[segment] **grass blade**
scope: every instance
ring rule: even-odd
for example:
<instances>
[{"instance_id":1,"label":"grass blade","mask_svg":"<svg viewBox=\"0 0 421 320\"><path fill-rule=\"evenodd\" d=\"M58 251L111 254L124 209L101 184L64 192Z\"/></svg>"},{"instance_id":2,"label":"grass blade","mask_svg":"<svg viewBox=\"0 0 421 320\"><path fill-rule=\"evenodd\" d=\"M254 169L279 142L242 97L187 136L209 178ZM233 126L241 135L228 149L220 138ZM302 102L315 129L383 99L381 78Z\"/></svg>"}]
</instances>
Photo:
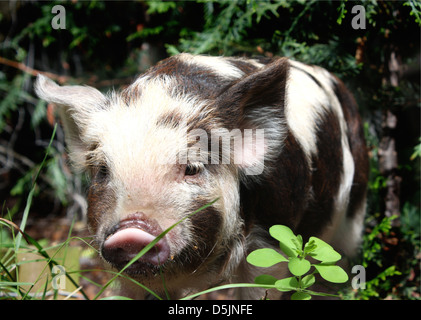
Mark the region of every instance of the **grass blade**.
<instances>
[{"instance_id":1,"label":"grass blade","mask_svg":"<svg viewBox=\"0 0 421 320\"><path fill-rule=\"evenodd\" d=\"M32 201L36 186L36 182L45 163L48 157L51 147L53 140L54 139L57 127L57 123L54 127L52 135L48 146L46 150L44 158L39 167L36 175L34 179L32 187L27 198L27 202L24 211L21 223L19 229L23 232L25 229L29 212L32 202ZM15 245L15 252L18 252L20 245L22 237L22 233L19 233L16 238Z\"/></svg>"}]
</instances>

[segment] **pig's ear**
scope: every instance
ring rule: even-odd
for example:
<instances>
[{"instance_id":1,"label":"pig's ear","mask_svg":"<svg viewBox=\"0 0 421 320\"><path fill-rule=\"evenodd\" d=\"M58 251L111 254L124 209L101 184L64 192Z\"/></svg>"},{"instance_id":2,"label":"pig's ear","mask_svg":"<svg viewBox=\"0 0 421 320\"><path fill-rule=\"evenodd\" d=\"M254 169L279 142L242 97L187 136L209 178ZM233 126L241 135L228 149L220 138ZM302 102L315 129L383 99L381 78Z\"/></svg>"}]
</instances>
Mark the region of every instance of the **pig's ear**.
<instances>
[{"instance_id":1,"label":"pig's ear","mask_svg":"<svg viewBox=\"0 0 421 320\"><path fill-rule=\"evenodd\" d=\"M87 147L83 142L82 134L93 119L93 114L104 105L106 99L104 95L96 89L88 86L60 86L44 76L38 75L35 85L35 92L40 98L46 101L57 105L58 109L65 133L65 137L71 159L74 165L77 167L81 166L85 160Z\"/></svg>"},{"instance_id":2,"label":"pig's ear","mask_svg":"<svg viewBox=\"0 0 421 320\"><path fill-rule=\"evenodd\" d=\"M289 65L288 59L284 58L280 58L240 80L227 90L220 99L222 105L234 111L240 119L239 127L243 132L243 140L242 160L239 166L240 170L247 175L258 175L262 174L265 167L269 167L268 162L276 159L282 148L282 144L286 134L286 127L284 110L286 97L286 85L288 77ZM253 137L248 139L247 133Z\"/></svg>"},{"instance_id":3,"label":"pig's ear","mask_svg":"<svg viewBox=\"0 0 421 320\"><path fill-rule=\"evenodd\" d=\"M288 59L284 58L278 58L269 64L248 76L240 80L228 89L221 98L226 102L231 102L231 107L240 108L246 113L252 109L260 108L262 106L276 106L280 107L280 110L283 110L285 98L285 89L288 75L289 67Z\"/></svg>"}]
</instances>

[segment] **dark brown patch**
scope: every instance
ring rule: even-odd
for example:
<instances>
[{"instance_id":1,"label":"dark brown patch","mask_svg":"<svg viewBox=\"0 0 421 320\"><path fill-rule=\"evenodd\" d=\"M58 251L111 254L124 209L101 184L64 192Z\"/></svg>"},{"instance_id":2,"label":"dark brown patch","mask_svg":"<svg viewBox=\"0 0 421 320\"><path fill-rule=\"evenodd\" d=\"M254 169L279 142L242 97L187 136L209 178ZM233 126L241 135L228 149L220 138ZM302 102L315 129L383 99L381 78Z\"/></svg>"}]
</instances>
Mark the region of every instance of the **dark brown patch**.
<instances>
[{"instance_id":1,"label":"dark brown patch","mask_svg":"<svg viewBox=\"0 0 421 320\"><path fill-rule=\"evenodd\" d=\"M233 65L240 70L246 75L248 75L258 70L258 67L251 63L247 60L239 58L227 58L227 62L228 61Z\"/></svg>"},{"instance_id":2,"label":"dark brown patch","mask_svg":"<svg viewBox=\"0 0 421 320\"><path fill-rule=\"evenodd\" d=\"M217 102L220 108L224 110L229 118L230 116L238 118L242 118L250 109L257 108L261 106L276 106L277 113L283 114L285 95L285 88L288 76L289 64L287 59L281 59L276 60L258 71L240 80L232 86L218 98Z\"/></svg>"},{"instance_id":3,"label":"dark brown patch","mask_svg":"<svg viewBox=\"0 0 421 320\"><path fill-rule=\"evenodd\" d=\"M104 177L103 172L99 172L104 168L96 168L88 192L88 208L87 212L88 224L91 233L96 234L97 230L102 218L113 213L115 209L116 205L116 196L113 190L108 187Z\"/></svg>"},{"instance_id":4,"label":"dark brown patch","mask_svg":"<svg viewBox=\"0 0 421 320\"><path fill-rule=\"evenodd\" d=\"M339 120L334 111L327 111L317 123L317 141L316 139L317 154L312 154L312 178L311 182L312 188L312 200L303 216L302 221L297 232L303 235L312 235L317 236L330 223L334 210L334 201L339 189L343 172L343 162L341 136L341 130Z\"/></svg>"},{"instance_id":5,"label":"dark brown patch","mask_svg":"<svg viewBox=\"0 0 421 320\"><path fill-rule=\"evenodd\" d=\"M156 123L157 126L163 126L171 128L176 128L179 126L183 119L182 115L176 112L170 112L161 116L160 116Z\"/></svg>"},{"instance_id":6,"label":"dark brown patch","mask_svg":"<svg viewBox=\"0 0 421 320\"><path fill-rule=\"evenodd\" d=\"M190 219L192 227L192 240L186 248L175 257L174 261L182 270L173 269L171 265L168 271L177 275L177 272L188 273L193 272L210 272L209 268L218 269L222 267L226 253L230 250L230 246L225 246L221 247L221 243L218 243L218 238L221 231L222 217L220 212L211 205L193 215ZM192 213L211 201L199 198L194 205L189 211ZM221 260L218 264L214 262Z\"/></svg>"},{"instance_id":7,"label":"dark brown patch","mask_svg":"<svg viewBox=\"0 0 421 320\"><path fill-rule=\"evenodd\" d=\"M134 86L132 85L122 90L120 95L123 101L126 105L127 106L129 106L141 96L141 88L138 86Z\"/></svg>"},{"instance_id":8,"label":"dark brown patch","mask_svg":"<svg viewBox=\"0 0 421 320\"><path fill-rule=\"evenodd\" d=\"M270 174L261 184L251 186L241 185L241 212L246 225L246 234L254 224L262 226L264 230L268 230L273 224L281 224L289 226L294 230L297 226L303 213L306 208L308 200L308 193L310 188L311 174L305 155L292 133L288 131L283 147L282 152L278 159L272 163L266 164L273 168ZM273 240L269 236L267 240Z\"/></svg>"}]
</instances>

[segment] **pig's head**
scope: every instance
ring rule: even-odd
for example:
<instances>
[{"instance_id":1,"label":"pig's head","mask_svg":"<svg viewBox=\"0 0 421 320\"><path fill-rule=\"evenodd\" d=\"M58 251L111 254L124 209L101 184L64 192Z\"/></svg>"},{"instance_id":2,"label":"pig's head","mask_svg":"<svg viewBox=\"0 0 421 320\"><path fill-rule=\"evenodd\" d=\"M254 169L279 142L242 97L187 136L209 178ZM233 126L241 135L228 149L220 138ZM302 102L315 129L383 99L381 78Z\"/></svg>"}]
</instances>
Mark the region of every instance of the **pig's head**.
<instances>
[{"instance_id":1,"label":"pig's head","mask_svg":"<svg viewBox=\"0 0 421 320\"><path fill-rule=\"evenodd\" d=\"M159 274L164 273L167 287L176 286L186 281L209 275L202 283L210 284L230 274L244 257L246 224L252 224L241 208L240 185L250 187L261 182L271 171L270 163L280 152L285 130L283 110L288 61L279 59L265 66L258 63L247 64L241 60L192 56L184 54L167 59L141 76L130 86L121 92L105 95L90 86L60 86L40 75L37 80L36 92L43 99L57 105L65 132L70 158L75 168L87 172L91 178L88 196L88 223L103 258L115 268L121 269L142 249L165 230L203 206L216 200L212 205L186 219L170 231L151 250L125 270L129 275L156 285L161 282ZM227 137L230 148L218 148ZM247 128L252 131L251 140L244 139ZM264 136L257 136L256 129L264 129ZM235 147L233 141L237 139L242 142Z\"/></svg>"}]
</instances>

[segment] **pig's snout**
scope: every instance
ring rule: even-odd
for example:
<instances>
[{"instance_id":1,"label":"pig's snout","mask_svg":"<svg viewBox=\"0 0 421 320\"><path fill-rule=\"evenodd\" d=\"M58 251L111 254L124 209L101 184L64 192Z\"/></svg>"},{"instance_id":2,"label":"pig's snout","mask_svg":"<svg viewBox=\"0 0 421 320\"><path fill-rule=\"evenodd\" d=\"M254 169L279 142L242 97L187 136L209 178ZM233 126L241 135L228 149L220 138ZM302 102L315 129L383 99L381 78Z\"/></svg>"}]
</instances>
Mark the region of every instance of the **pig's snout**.
<instances>
[{"instance_id":1,"label":"pig's snout","mask_svg":"<svg viewBox=\"0 0 421 320\"><path fill-rule=\"evenodd\" d=\"M121 269L134 258L137 254L154 240L163 231L157 222L146 219L143 214L137 213L123 220L111 229L104 242L102 248L102 254L104 259L119 269ZM144 264L151 264L155 266L164 264L170 258L170 249L165 236L160 240L147 252L138 260L125 270L131 273L141 272L147 266Z\"/></svg>"}]
</instances>

